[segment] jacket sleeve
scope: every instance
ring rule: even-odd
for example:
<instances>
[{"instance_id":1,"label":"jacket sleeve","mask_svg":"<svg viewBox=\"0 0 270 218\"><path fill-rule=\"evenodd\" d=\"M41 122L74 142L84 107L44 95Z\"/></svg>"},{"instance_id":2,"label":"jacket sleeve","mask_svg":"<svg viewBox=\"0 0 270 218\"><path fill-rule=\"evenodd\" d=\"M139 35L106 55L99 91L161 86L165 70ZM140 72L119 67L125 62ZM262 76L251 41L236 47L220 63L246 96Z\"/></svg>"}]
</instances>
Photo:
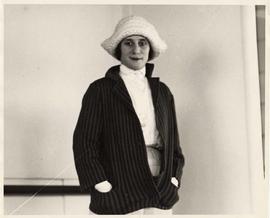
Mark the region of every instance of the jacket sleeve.
<instances>
[{"instance_id":1,"label":"jacket sleeve","mask_svg":"<svg viewBox=\"0 0 270 218\"><path fill-rule=\"evenodd\" d=\"M81 109L77 123L74 131L73 138L73 150L75 165L79 180L81 191L87 190L91 195L94 185L102 181L107 180L103 167L99 160L100 145L100 141L102 130L103 123L102 116L102 112L101 101L99 91L99 87L92 83L88 89L83 97Z\"/></svg>"},{"instance_id":2,"label":"jacket sleeve","mask_svg":"<svg viewBox=\"0 0 270 218\"><path fill-rule=\"evenodd\" d=\"M174 146L173 163L173 176L176 177L179 182L179 188L181 184L181 179L184 165L185 163L185 159L180 146L178 130L177 123L177 119L175 110L174 97L172 96L171 100L172 118L172 138Z\"/></svg>"}]
</instances>

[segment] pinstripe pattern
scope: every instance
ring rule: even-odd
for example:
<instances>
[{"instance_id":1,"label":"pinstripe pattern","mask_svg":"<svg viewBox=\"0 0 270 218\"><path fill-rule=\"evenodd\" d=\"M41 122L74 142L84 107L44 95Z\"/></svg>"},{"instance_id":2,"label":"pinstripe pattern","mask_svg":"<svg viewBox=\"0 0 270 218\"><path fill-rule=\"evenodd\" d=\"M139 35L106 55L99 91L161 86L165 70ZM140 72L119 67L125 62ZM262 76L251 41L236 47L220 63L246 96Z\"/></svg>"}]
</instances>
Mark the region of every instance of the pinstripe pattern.
<instances>
[{"instance_id":1,"label":"pinstripe pattern","mask_svg":"<svg viewBox=\"0 0 270 218\"><path fill-rule=\"evenodd\" d=\"M155 112L157 128L160 134L163 145L161 169L161 173L157 177L153 177L150 170L147 159L146 147L140 122L133 107L131 99L125 86L123 81L119 75L119 65L113 67L108 70L105 77L91 83L83 97L81 109L73 137L73 148L75 164L80 184L81 190L88 190L91 196L90 210L98 214L125 214L146 207L155 207L163 209L170 209L179 199L178 190L180 186L182 171L184 164L184 157L180 147L173 96L167 86L157 78L151 77L154 65L148 63L146 66L146 74L151 90ZM94 185L107 179L112 185L112 190L107 193L101 193L94 189ZM179 186L175 187L170 181L172 177L176 177L179 182Z\"/></svg>"}]
</instances>

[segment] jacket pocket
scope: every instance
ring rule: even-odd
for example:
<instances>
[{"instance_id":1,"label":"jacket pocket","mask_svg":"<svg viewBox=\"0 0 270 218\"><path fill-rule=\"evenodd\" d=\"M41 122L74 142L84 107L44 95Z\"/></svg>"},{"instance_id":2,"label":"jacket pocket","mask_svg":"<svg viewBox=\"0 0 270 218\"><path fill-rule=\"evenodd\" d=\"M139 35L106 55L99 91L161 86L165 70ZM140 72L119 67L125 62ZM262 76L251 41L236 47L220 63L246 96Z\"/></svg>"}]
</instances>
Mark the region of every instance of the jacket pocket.
<instances>
[{"instance_id":1,"label":"jacket pocket","mask_svg":"<svg viewBox=\"0 0 270 218\"><path fill-rule=\"evenodd\" d=\"M104 213L116 213L118 212L118 208L121 207L121 195L120 190L116 187L113 186L111 190L108 192L103 193L96 190L93 195L93 200L91 200L92 207L99 208L99 210L104 211Z\"/></svg>"},{"instance_id":2,"label":"jacket pocket","mask_svg":"<svg viewBox=\"0 0 270 218\"><path fill-rule=\"evenodd\" d=\"M178 191L178 187L176 187L170 180L167 184L167 188L165 189L161 200L163 205L167 207L172 207L179 199Z\"/></svg>"}]
</instances>

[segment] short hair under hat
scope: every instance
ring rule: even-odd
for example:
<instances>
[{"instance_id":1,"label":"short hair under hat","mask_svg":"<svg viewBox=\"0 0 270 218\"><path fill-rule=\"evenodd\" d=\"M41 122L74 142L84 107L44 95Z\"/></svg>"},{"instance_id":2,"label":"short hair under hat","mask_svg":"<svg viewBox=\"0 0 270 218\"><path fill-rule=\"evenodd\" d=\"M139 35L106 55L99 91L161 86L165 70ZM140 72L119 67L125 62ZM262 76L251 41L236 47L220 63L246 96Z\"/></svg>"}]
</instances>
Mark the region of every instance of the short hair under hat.
<instances>
[{"instance_id":1,"label":"short hair under hat","mask_svg":"<svg viewBox=\"0 0 270 218\"><path fill-rule=\"evenodd\" d=\"M154 26L145 19L141 17L133 15L121 19L117 25L116 26L113 34L107 39L102 42L101 46L111 55L117 59L115 51L119 43L125 38L132 35L140 35L145 37L149 40L153 54L150 60L151 60L157 57L168 48L166 44L160 37Z\"/></svg>"}]
</instances>

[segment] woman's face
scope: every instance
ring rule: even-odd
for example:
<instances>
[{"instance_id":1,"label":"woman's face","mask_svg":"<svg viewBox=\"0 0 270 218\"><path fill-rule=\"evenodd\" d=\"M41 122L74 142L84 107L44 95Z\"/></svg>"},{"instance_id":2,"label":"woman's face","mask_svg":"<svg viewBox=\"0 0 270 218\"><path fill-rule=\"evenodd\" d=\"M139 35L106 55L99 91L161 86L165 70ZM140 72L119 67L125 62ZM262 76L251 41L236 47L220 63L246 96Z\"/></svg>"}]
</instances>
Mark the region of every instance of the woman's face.
<instances>
[{"instance_id":1,"label":"woman's face","mask_svg":"<svg viewBox=\"0 0 270 218\"><path fill-rule=\"evenodd\" d=\"M137 35L132 35L122 40L121 45L120 43L121 53L121 57L120 59L122 64L133 70L139 70L143 68L147 62L149 57L150 45L148 41L145 37Z\"/></svg>"}]
</instances>

